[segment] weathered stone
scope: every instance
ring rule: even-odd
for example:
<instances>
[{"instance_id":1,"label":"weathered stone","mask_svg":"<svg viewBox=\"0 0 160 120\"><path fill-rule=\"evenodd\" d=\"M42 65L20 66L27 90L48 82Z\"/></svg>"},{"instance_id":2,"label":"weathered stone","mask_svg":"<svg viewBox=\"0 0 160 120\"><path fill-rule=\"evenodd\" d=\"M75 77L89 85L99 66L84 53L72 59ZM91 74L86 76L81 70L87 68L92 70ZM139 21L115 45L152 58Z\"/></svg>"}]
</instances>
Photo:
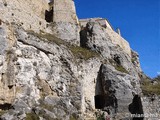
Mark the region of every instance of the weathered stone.
<instances>
[{"instance_id":1,"label":"weathered stone","mask_svg":"<svg viewBox=\"0 0 160 120\"><path fill-rule=\"evenodd\" d=\"M53 12L54 10L53 17L54 18L53 21L56 22L64 22L76 24L78 23L78 21L75 8L74 1L72 0L63 0L65 1L54 0L53 3Z\"/></svg>"},{"instance_id":2,"label":"weathered stone","mask_svg":"<svg viewBox=\"0 0 160 120\"><path fill-rule=\"evenodd\" d=\"M55 22L55 23L50 25L50 29L52 30L53 34L57 36L58 38L62 38L61 39L66 41L72 44L80 45L78 44L80 44L80 40L79 33L80 28L78 24L76 24L68 22Z\"/></svg>"},{"instance_id":3,"label":"weathered stone","mask_svg":"<svg viewBox=\"0 0 160 120\"><path fill-rule=\"evenodd\" d=\"M6 51L7 47L7 43L5 29L2 27L0 27L0 55L4 55L4 54Z\"/></svg>"},{"instance_id":4,"label":"weathered stone","mask_svg":"<svg viewBox=\"0 0 160 120\"><path fill-rule=\"evenodd\" d=\"M13 105L14 110L18 111L29 112L30 112L31 108L22 100L17 100Z\"/></svg>"},{"instance_id":5,"label":"weathered stone","mask_svg":"<svg viewBox=\"0 0 160 120\"><path fill-rule=\"evenodd\" d=\"M131 52L132 58L131 56L131 60L137 71L137 72L141 73L139 72L143 72L142 71L140 66L139 57L138 53L132 50Z\"/></svg>"},{"instance_id":6,"label":"weathered stone","mask_svg":"<svg viewBox=\"0 0 160 120\"><path fill-rule=\"evenodd\" d=\"M103 48L107 48L106 43L110 44L109 43L109 42L114 43L112 44L117 45L121 47L125 53L127 53L130 57L131 55L131 50L128 42L118 34L114 31L108 22L104 23L107 24L105 25L110 27L105 27L104 26L104 25L98 22L100 21L96 19L87 19L85 20L89 22L87 23L86 21L86 26L83 27L81 31L81 46L86 47L84 46L91 48L91 49L95 49L98 43L98 45L102 50L100 51L104 51L103 50L100 46L103 42ZM103 52L102 54L104 55Z\"/></svg>"},{"instance_id":7,"label":"weathered stone","mask_svg":"<svg viewBox=\"0 0 160 120\"><path fill-rule=\"evenodd\" d=\"M82 29L80 33L80 42L81 46L92 50L96 51L102 55L103 56L107 58L111 57L110 56L110 51L108 45L110 41L107 37L105 33L103 28L96 22L93 20L91 20L91 21L87 23L86 28Z\"/></svg>"},{"instance_id":8,"label":"weathered stone","mask_svg":"<svg viewBox=\"0 0 160 120\"><path fill-rule=\"evenodd\" d=\"M139 94L140 92L140 88L133 87L131 84L132 79L134 79L135 78L126 74L115 71L113 67L109 65L101 65L101 66L97 80L96 87L96 95L101 95L104 100L104 104L102 107L102 109L107 110L107 107L111 107L112 108L110 112L112 112L113 115L117 113L125 113L129 112L127 104L129 105L132 101L133 97L133 93L135 94ZM138 79L137 81L139 81ZM97 102L96 104L98 104Z\"/></svg>"}]
</instances>

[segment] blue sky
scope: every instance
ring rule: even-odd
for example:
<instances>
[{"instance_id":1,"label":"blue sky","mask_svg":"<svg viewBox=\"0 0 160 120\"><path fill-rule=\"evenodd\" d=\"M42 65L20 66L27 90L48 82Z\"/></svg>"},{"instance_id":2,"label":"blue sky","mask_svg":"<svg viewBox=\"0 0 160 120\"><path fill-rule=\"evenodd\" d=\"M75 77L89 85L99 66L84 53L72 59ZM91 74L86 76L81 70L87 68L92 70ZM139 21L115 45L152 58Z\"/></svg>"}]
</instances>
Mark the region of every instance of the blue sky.
<instances>
[{"instance_id":1,"label":"blue sky","mask_svg":"<svg viewBox=\"0 0 160 120\"><path fill-rule=\"evenodd\" d=\"M107 18L115 29L118 27L120 28L122 36L129 42L132 49L138 52L140 57L140 61L142 69L148 76L153 77L157 76L158 72L160 75L160 0L75 0L76 8L77 13L79 18L83 18L100 17Z\"/></svg>"}]
</instances>

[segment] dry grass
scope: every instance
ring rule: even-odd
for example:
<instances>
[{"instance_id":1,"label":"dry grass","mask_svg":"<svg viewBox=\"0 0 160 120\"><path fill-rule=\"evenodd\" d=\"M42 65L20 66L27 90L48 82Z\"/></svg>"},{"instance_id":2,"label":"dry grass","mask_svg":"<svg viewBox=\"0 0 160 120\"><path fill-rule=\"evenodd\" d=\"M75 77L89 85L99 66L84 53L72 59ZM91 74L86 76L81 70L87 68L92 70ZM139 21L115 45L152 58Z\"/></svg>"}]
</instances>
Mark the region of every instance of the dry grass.
<instances>
[{"instance_id":1,"label":"dry grass","mask_svg":"<svg viewBox=\"0 0 160 120\"><path fill-rule=\"evenodd\" d=\"M39 38L40 39L47 39L48 41L56 43L57 45L66 44L68 44L66 42L59 38L58 38L54 35L47 33L46 33L42 31L39 33L37 33L31 30L28 30L27 33L31 34Z\"/></svg>"},{"instance_id":2,"label":"dry grass","mask_svg":"<svg viewBox=\"0 0 160 120\"><path fill-rule=\"evenodd\" d=\"M129 73L123 66L119 65L115 65L115 67L114 65L115 69L121 72L129 74Z\"/></svg>"},{"instance_id":3,"label":"dry grass","mask_svg":"<svg viewBox=\"0 0 160 120\"><path fill-rule=\"evenodd\" d=\"M69 49L73 54L76 58L80 58L86 60L90 59L88 58L98 57L99 55L97 52L89 50L88 49L77 46L70 45L68 42L61 40L63 39L58 38L51 34L47 33L46 33L42 31L39 33L35 33L34 31L30 30L26 32L30 34L31 34L37 37L42 40L45 39L51 42L53 42L60 46L60 45L64 45L68 47Z\"/></svg>"},{"instance_id":4,"label":"dry grass","mask_svg":"<svg viewBox=\"0 0 160 120\"><path fill-rule=\"evenodd\" d=\"M27 113L26 116L26 120L39 120L39 116L32 112L31 113Z\"/></svg>"},{"instance_id":5,"label":"dry grass","mask_svg":"<svg viewBox=\"0 0 160 120\"><path fill-rule=\"evenodd\" d=\"M99 57L99 54L97 52L89 50L88 49L77 46L70 46L69 48L73 54L76 58L80 58L86 60L87 60L94 57Z\"/></svg>"},{"instance_id":6,"label":"dry grass","mask_svg":"<svg viewBox=\"0 0 160 120\"><path fill-rule=\"evenodd\" d=\"M148 95L155 94L160 95L160 82L157 82L157 84L153 84L152 82L148 80L144 80L141 84L141 87L144 95Z\"/></svg>"}]
</instances>

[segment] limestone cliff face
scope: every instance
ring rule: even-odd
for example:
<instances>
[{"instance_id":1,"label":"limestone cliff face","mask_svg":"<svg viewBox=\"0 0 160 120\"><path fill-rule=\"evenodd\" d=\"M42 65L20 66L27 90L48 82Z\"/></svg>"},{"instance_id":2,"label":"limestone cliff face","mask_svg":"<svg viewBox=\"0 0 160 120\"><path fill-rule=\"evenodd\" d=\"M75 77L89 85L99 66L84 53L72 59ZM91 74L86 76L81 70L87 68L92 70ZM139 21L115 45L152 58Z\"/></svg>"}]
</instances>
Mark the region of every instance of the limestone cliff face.
<instances>
[{"instance_id":1,"label":"limestone cliff face","mask_svg":"<svg viewBox=\"0 0 160 120\"><path fill-rule=\"evenodd\" d=\"M110 115L111 118L120 119L132 119L124 115L133 113L143 113L143 111L140 97L141 93L140 84L140 78L141 70L137 53L131 50L128 44L126 49L122 45L118 45L118 42L114 43L113 41L124 40L116 33L112 33L95 21L89 21L86 26L80 30L81 27L77 21L74 3L72 0L66 0L62 3L57 0L50 2L49 5L47 1L33 1L27 0L23 1L13 0L1 0L0 3L0 80L0 111L2 120L17 120L32 119L51 120L55 119L64 120L73 120L96 119L96 115L105 112L105 115ZM66 12L67 19L63 19L63 14ZM63 5L62 12L58 12L61 7ZM49 15L54 19L48 19ZM53 11L57 8L57 12ZM65 11L68 7L69 11ZM135 106L139 108L135 110ZM114 37L113 34L117 34Z\"/></svg>"}]
</instances>

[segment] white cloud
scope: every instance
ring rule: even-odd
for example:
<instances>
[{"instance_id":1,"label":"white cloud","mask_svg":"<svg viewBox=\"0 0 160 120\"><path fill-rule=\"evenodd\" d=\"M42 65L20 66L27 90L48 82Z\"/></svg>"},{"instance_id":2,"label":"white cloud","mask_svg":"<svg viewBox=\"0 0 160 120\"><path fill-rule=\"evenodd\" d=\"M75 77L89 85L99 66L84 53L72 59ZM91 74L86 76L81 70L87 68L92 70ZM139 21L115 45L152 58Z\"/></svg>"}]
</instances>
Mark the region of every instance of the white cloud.
<instances>
[{"instance_id":1,"label":"white cloud","mask_svg":"<svg viewBox=\"0 0 160 120\"><path fill-rule=\"evenodd\" d=\"M160 75L160 72L157 72L158 75Z\"/></svg>"}]
</instances>

